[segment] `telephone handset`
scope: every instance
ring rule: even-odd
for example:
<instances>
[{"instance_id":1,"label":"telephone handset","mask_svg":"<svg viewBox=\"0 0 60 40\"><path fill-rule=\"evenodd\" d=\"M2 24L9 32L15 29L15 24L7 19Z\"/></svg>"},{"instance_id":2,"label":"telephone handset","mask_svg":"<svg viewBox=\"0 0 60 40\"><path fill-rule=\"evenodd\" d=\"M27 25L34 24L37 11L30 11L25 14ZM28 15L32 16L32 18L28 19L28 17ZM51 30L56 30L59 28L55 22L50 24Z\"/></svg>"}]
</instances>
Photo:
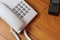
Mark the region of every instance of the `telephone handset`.
<instances>
[{"instance_id":1,"label":"telephone handset","mask_svg":"<svg viewBox=\"0 0 60 40\"><path fill-rule=\"evenodd\" d=\"M4 4L0 3L0 17L10 25L18 34L21 30L19 30L23 27L21 26L24 26L24 22L20 19L12 12L7 8Z\"/></svg>"},{"instance_id":2,"label":"telephone handset","mask_svg":"<svg viewBox=\"0 0 60 40\"><path fill-rule=\"evenodd\" d=\"M11 32L12 32L14 36L15 36L17 40L21 40L20 37L16 34L17 33L15 32L20 33L24 28L25 23L12 12L2 3L0 1L0 17L5 21L11 26L10 31ZM24 33L27 39L30 40L32 39L27 35L27 34L26 30L24 30Z\"/></svg>"}]
</instances>

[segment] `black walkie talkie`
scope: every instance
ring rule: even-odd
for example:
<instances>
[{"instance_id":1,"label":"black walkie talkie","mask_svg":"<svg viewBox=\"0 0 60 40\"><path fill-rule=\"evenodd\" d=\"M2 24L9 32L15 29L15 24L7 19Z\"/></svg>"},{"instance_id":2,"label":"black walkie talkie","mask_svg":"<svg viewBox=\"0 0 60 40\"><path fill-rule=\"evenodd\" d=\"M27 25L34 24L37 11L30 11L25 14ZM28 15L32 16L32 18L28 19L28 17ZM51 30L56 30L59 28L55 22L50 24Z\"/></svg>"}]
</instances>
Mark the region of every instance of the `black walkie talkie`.
<instances>
[{"instance_id":1,"label":"black walkie talkie","mask_svg":"<svg viewBox=\"0 0 60 40\"><path fill-rule=\"evenodd\" d=\"M60 4L59 0L50 0L50 4L48 12L50 15L54 15L57 16L59 13L59 4Z\"/></svg>"}]
</instances>

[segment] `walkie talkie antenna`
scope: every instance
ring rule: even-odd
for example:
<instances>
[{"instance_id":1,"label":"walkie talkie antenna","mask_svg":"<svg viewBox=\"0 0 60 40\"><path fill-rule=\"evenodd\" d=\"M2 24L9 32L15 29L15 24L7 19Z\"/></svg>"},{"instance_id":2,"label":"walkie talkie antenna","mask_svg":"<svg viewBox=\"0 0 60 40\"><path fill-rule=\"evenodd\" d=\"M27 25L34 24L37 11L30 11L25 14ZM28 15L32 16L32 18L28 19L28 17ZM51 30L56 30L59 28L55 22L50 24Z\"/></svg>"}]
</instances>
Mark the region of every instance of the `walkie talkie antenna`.
<instances>
[{"instance_id":1,"label":"walkie talkie antenna","mask_svg":"<svg viewBox=\"0 0 60 40\"><path fill-rule=\"evenodd\" d=\"M50 3L48 13L51 15L55 15L56 17L59 13L59 2L60 0L50 0Z\"/></svg>"}]
</instances>

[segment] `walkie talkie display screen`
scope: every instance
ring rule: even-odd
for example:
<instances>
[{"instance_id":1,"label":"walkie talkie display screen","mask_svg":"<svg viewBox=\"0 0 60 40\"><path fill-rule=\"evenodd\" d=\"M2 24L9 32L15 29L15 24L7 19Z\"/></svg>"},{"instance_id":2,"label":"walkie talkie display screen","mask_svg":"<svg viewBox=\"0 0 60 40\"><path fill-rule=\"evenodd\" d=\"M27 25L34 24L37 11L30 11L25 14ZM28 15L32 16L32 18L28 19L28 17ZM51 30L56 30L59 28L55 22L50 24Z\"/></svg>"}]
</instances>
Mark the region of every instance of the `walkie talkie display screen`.
<instances>
[{"instance_id":1,"label":"walkie talkie display screen","mask_svg":"<svg viewBox=\"0 0 60 40\"><path fill-rule=\"evenodd\" d=\"M55 3L59 3L59 0L51 0L51 2Z\"/></svg>"},{"instance_id":2,"label":"walkie talkie display screen","mask_svg":"<svg viewBox=\"0 0 60 40\"><path fill-rule=\"evenodd\" d=\"M49 10L49 14L52 15L58 15L59 11L59 0L51 0L50 3Z\"/></svg>"}]
</instances>

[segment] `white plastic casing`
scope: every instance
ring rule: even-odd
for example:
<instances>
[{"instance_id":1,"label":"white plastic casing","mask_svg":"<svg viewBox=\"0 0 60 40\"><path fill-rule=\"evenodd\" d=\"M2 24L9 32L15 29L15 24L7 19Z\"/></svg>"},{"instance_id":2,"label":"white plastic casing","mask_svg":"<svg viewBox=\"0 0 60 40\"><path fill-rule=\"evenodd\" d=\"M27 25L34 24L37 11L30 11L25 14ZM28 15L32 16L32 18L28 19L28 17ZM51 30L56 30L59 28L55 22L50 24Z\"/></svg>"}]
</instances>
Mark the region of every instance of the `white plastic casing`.
<instances>
[{"instance_id":1,"label":"white plastic casing","mask_svg":"<svg viewBox=\"0 0 60 40\"><path fill-rule=\"evenodd\" d=\"M1 2L5 4L6 4L12 11L14 7L15 9L15 6L19 3L21 2L19 1L21 1L27 6L29 6L27 7L31 10L21 19L25 22L25 26L21 27L23 28L22 31L26 26L37 14L37 13L33 8L28 5L29 4L24 1L24 0L0 0ZM14 21L16 19L15 17ZM17 25L16 23L15 25ZM11 14L11 16L12 16L12 15ZM17 17L17 19L18 19L18 18ZM19 23L19 22L18 21L18 23ZM17 29L17 26L16 27Z\"/></svg>"},{"instance_id":2,"label":"white plastic casing","mask_svg":"<svg viewBox=\"0 0 60 40\"><path fill-rule=\"evenodd\" d=\"M0 2L0 17L8 23L17 33L21 32L21 30L24 25L23 21L13 14L14 13L10 11L5 5Z\"/></svg>"},{"instance_id":3,"label":"white plastic casing","mask_svg":"<svg viewBox=\"0 0 60 40\"><path fill-rule=\"evenodd\" d=\"M29 7L30 9L29 13L23 18L21 19L25 21L26 25L37 15L37 12L31 7L30 7L28 3L23 0L2 0L0 1L5 4L10 8L11 8L11 10L19 3L21 2L19 1L22 1L25 5Z\"/></svg>"}]
</instances>

